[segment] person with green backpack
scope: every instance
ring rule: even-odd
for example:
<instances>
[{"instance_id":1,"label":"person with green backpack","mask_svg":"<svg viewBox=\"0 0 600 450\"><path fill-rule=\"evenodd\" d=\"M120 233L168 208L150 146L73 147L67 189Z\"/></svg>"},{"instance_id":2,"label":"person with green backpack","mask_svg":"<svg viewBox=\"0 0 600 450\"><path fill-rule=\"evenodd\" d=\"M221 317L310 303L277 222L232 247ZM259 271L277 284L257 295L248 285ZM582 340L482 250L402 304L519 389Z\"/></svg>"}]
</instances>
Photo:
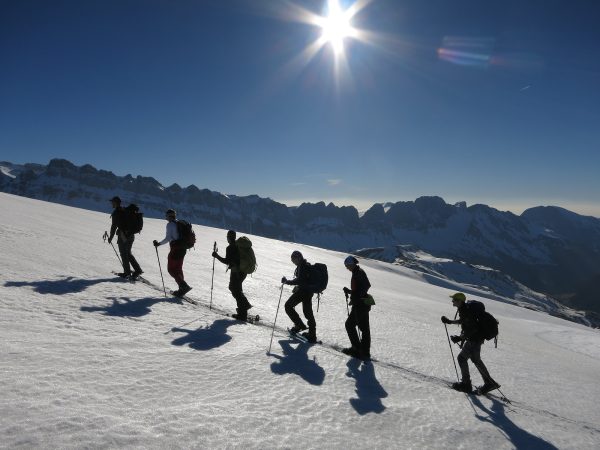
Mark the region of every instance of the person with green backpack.
<instances>
[{"instance_id":1,"label":"person with green backpack","mask_svg":"<svg viewBox=\"0 0 600 450\"><path fill-rule=\"evenodd\" d=\"M229 289L237 304L237 313L231 316L237 319L247 321L247 312L252 306L243 292L243 287L242 285L248 274L253 273L256 268L256 261L251 242L247 237L243 236L236 240L236 232L233 230L228 230L227 235L228 245L226 249L225 257L221 257L216 250L212 252L212 256L217 259L222 263L227 265L230 272L230 276Z\"/></svg>"}]
</instances>

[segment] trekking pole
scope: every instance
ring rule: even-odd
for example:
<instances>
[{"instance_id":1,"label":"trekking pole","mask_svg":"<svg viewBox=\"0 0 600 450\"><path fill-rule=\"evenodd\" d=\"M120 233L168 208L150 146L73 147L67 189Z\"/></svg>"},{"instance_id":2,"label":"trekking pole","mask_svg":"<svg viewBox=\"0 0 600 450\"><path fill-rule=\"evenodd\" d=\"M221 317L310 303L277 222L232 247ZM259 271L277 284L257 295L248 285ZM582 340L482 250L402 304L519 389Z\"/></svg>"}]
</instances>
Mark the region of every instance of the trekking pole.
<instances>
[{"instance_id":1,"label":"trekking pole","mask_svg":"<svg viewBox=\"0 0 600 450\"><path fill-rule=\"evenodd\" d=\"M284 285L282 282L281 288L280 295L276 312L276 315L274 320L272 334L269 348L268 353L270 353L272 344L275 327L276 321L278 315L278 311L279 309L283 291L283 287Z\"/></svg>"},{"instance_id":2,"label":"trekking pole","mask_svg":"<svg viewBox=\"0 0 600 450\"><path fill-rule=\"evenodd\" d=\"M118 259L121 266L123 265L121 260L112 242L110 242L110 244L114 251L116 256ZM103 236L103 240L106 242L108 235L107 231L106 230Z\"/></svg>"},{"instance_id":3,"label":"trekking pole","mask_svg":"<svg viewBox=\"0 0 600 450\"><path fill-rule=\"evenodd\" d=\"M160 259L158 254L158 250L156 246L155 247L159 268L161 276L161 278L163 286L164 296L167 297L166 292L162 270L160 262Z\"/></svg>"},{"instance_id":4,"label":"trekking pole","mask_svg":"<svg viewBox=\"0 0 600 450\"><path fill-rule=\"evenodd\" d=\"M212 310L212 303L213 289L214 275L215 261L215 257L213 256L212 274L211 283L211 288L210 299L209 310ZM217 250L217 245L215 240L213 248L213 252L216 252Z\"/></svg>"},{"instance_id":5,"label":"trekking pole","mask_svg":"<svg viewBox=\"0 0 600 450\"><path fill-rule=\"evenodd\" d=\"M348 318L350 314L349 309L348 299L348 295L345 291L345 295L347 310L347 312Z\"/></svg>"},{"instance_id":6,"label":"trekking pole","mask_svg":"<svg viewBox=\"0 0 600 450\"><path fill-rule=\"evenodd\" d=\"M460 381L457 369L456 364L454 357L453 352L451 345L449 334L447 329L447 325L444 323L445 328L451 352L453 362L455 369L455 370L457 377L457 381L461 382Z\"/></svg>"}]
</instances>

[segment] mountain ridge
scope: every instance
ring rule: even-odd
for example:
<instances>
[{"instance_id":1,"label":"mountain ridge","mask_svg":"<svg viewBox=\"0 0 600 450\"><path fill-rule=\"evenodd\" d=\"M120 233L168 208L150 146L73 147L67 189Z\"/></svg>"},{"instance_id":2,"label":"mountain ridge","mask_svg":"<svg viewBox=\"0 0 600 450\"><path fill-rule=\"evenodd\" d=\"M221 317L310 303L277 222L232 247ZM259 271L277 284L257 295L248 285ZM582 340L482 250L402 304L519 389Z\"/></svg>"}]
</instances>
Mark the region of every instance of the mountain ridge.
<instances>
[{"instance_id":1,"label":"mountain ridge","mask_svg":"<svg viewBox=\"0 0 600 450\"><path fill-rule=\"evenodd\" d=\"M332 203L319 202L290 207L269 198L229 195L191 185L184 188L175 183L166 187L153 177L126 175L122 177L87 164L79 167L64 159L52 159L47 166L32 163L21 165L0 161L0 191L105 212L110 212L108 199L115 195L121 196L125 202L138 203L147 217L163 218L165 208L175 208L181 217L199 224L219 227L346 252L355 252L364 249L410 244L432 255L499 270L529 288L561 299L571 306L578 305L583 309L600 313L600 290L590 288L600 271L600 219L580 215L562 208L551 206L531 207L519 216L481 204L467 206L464 201L451 205L438 196L419 197L414 201L403 201L375 204L361 215L354 206L337 206Z\"/></svg>"}]
</instances>

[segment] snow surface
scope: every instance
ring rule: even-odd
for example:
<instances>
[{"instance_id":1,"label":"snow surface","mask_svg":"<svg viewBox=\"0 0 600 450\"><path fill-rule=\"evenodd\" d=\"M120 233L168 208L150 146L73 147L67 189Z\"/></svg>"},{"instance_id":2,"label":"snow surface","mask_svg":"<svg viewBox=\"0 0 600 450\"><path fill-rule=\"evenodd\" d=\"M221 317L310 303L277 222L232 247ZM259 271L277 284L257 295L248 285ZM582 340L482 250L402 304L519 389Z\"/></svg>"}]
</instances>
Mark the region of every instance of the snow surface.
<instances>
[{"instance_id":1,"label":"snow surface","mask_svg":"<svg viewBox=\"0 0 600 450\"><path fill-rule=\"evenodd\" d=\"M341 291L351 278L342 263L345 254L251 235L260 268L243 286L264 326L236 322L221 313L235 311L224 266L217 262L214 273L213 310L208 309L211 295L212 245L215 240L223 252L226 243L224 230L196 225L197 246L186 258L184 269L198 306L164 297L155 249L150 242L164 237L166 221L148 219L133 248L150 284L122 282L110 273L120 268L111 246L100 239L108 225L110 215L4 194L0 194L3 214L0 218L0 353L1 359L0 448L281 448L553 448L596 449L600 447L600 386L600 332L542 313L483 298L487 307L500 321L499 347L485 344L481 355L512 404L493 398L467 396L449 389L445 383L456 379L441 315L453 315L448 289L428 283L423 273L388 263L368 260L361 262L373 285L371 292L377 302L371 313L372 355L379 361L363 364L334 350L349 345L344 327L346 305ZM280 278L294 273L289 257L293 249L300 249L310 262L324 262L329 266L330 282L317 314L317 332L324 345L309 346L290 339L283 330L291 324L282 307L291 290L284 286L271 353L267 353L281 289ZM166 270L166 247L160 247L161 265ZM176 287L168 274L164 273L167 289ZM481 381L472 367L475 384Z\"/></svg>"}]
</instances>

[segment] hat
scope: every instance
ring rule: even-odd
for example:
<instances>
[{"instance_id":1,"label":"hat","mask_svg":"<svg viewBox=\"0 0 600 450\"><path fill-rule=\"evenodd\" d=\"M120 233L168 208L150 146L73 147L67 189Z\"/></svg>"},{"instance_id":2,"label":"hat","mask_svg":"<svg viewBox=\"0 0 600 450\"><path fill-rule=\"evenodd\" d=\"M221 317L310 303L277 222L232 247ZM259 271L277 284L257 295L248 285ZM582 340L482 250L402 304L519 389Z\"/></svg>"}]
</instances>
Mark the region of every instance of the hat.
<instances>
[{"instance_id":1,"label":"hat","mask_svg":"<svg viewBox=\"0 0 600 450\"><path fill-rule=\"evenodd\" d=\"M453 300L462 301L466 301L466 297L464 293L460 292L457 292L450 296L452 299Z\"/></svg>"},{"instance_id":2,"label":"hat","mask_svg":"<svg viewBox=\"0 0 600 450\"><path fill-rule=\"evenodd\" d=\"M301 252L296 250L291 254L291 259L303 259L303 256Z\"/></svg>"},{"instance_id":3,"label":"hat","mask_svg":"<svg viewBox=\"0 0 600 450\"><path fill-rule=\"evenodd\" d=\"M358 264L358 261L354 256L350 255L345 258L344 263L345 266L355 265Z\"/></svg>"},{"instance_id":4,"label":"hat","mask_svg":"<svg viewBox=\"0 0 600 450\"><path fill-rule=\"evenodd\" d=\"M172 209L168 209L166 212L166 215L169 216L174 216L176 215L176 211Z\"/></svg>"},{"instance_id":5,"label":"hat","mask_svg":"<svg viewBox=\"0 0 600 450\"><path fill-rule=\"evenodd\" d=\"M119 203L121 203L121 201L120 197L116 196L115 196L108 201Z\"/></svg>"}]
</instances>

